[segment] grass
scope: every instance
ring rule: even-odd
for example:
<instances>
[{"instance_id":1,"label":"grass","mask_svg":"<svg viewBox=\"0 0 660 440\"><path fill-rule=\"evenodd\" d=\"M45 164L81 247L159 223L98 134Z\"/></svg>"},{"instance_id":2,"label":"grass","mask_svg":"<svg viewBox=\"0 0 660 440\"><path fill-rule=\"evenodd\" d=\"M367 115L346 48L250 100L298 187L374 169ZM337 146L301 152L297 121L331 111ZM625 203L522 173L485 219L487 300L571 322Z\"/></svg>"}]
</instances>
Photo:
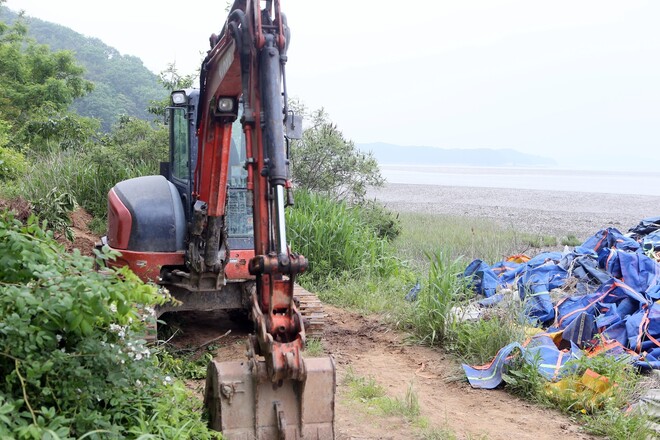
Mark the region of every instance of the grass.
<instances>
[{"instance_id":1,"label":"grass","mask_svg":"<svg viewBox=\"0 0 660 440\"><path fill-rule=\"evenodd\" d=\"M318 357L324 354L324 350L323 345L321 339L315 338L308 338L306 341L306 347L305 345L304 355L308 357Z\"/></svg>"},{"instance_id":2,"label":"grass","mask_svg":"<svg viewBox=\"0 0 660 440\"><path fill-rule=\"evenodd\" d=\"M350 399L364 406L366 412L384 416L402 418L416 433L415 438L434 440L449 440L458 438L447 425L440 428L430 426L428 419L421 415L421 406L412 381L402 397L392 397L387 395L384 387L379 384L373 376L365 377L358 375L349 367L342 382L348 387L348 395Z\"/></svg>"},{"instance_id":3,"label":"grass","mask_svg":"<svg viewBox=\"0 0 660 440\"><path fill-rule=\"evenodd\" d=\"M560 244L563 246L569 246L573 247L578 246L582 244L582 241L577 238L574 234L570 234L560 240Z\"/></svg>"},{"instance_id":4,"label":"grass","mask_svg":"<svg viewBox=\"0 0 660 440\"><path fill-rule=\"evenodd\" d=\"M111 160L104 162L98 157L91 158L82 151L56 151L45 155L34 160L25 176L19 183L18 191L29 200L34 201L44 198L52 191L71 194L79 204L95 217L105 218L107 207L107 193L117 182L140 175L153 174L152 166L139 161L132 163L116 163Z\"/></svg>"},{"instance_id":5,"label":"grass","mask_svg":"<svg viewBox=\"0 0 660 440\"><path fill-rule=\"evenodd\" d=\"M402 213L398 215L402 225L401 233L394 243L401 257L423 272L428 264L428 255L441 250L452 259L462 258L468 261L478 258L490 262L500 261L506 256L531 252L539 249L557 246L558 241L557 237L517 232L512 228L504 228L492 220L457 216L414 213Z\"/></svg>"},{"instance_id":6,"label":"grass","mask_svg":"<svg viewBox=\"0 0 660 440\"><path fill-rule=\"evenodd\" d=\"M366 404L369 409L383 415L401 417L410 422L414 422L419 419L421 411L417 395L411 382L403 398L387 396L384 388L371 376L366 378L355 374L350 367L344 378L344 383L349 387L349 396L354 400Z\"/></svg>"}]
</instances>

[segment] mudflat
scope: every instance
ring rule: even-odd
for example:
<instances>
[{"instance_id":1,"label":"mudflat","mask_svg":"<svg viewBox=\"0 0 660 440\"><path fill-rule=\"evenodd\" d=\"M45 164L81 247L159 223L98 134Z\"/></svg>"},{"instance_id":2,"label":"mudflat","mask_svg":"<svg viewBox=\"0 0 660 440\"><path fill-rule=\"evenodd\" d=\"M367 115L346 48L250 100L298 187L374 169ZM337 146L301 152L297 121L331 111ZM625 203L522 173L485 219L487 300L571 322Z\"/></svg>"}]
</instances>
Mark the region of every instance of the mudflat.
<instances>
[{"instance_id":1,"label":"mudflat","mask_svg":"<svg viewBox=\"0 0 660 440\"><path fill-rule=\"evenodd\" d=\"M468 187L389 183L383 187L369 189L368 197L379 201L392 210L399 212L411 212L463 217L492 219L504 227L523 232L561 237L573 234L580 240L584 240L604 228L613 227L624 233L636 225L644 218L660 216L660 196L612 194L562 191Z\"/></svg>"}]
</instances>

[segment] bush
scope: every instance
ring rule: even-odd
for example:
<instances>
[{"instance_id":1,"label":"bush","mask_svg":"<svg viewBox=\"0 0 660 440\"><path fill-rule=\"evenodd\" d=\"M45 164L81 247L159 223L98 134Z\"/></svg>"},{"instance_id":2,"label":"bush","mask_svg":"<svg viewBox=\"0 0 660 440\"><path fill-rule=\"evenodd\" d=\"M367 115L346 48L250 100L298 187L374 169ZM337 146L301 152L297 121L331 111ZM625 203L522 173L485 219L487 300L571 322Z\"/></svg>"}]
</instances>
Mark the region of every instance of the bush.
<instances>
[{"instance_id":1,"label":"bush","mask_svg":"<svg viewBox=\"0 0 660 440\"><path fill-rule=\"evenodd\" d=\"M211 434L198 416L199 410L182 385L161 372L151 350L139 336L144 332L144 318L135 305L150 306L161 300L155 288L144 284L128 269L96 271L94 259L76 253L68 254L31 217L25 226L6 213L0 215L0 378L0 438L40 439L45 438L77 438L87 433L93 438L136 438L145 432L164 438L212 438ZM98 253L98 259L110 258L114 255Z\"/></svg>"},{"instance_id":2,"label":"bush","mask_svg":"<svg viewBox=\"0 0 660 440\"><path fill-rule=\"evenodd\" d=\"M27 168L27 162L25 158L21 153L5 147L0 146L0 182L2 182L16 179L22 176L25 172Z\"/></svg>"},{"instance_id":3,"label":"bush","mask_svg":"<svg viewBox=\"0 0 660 440\"><path fill-rule=\"evenodd\" d=\"M371 200L365 202L358 206L354 206L353 208L365 222L368 226L372 228L378 237L386 239L391 242L401 234L401 223L398 215L386 208L375 200Z\"/></svg>"}]
</instances>

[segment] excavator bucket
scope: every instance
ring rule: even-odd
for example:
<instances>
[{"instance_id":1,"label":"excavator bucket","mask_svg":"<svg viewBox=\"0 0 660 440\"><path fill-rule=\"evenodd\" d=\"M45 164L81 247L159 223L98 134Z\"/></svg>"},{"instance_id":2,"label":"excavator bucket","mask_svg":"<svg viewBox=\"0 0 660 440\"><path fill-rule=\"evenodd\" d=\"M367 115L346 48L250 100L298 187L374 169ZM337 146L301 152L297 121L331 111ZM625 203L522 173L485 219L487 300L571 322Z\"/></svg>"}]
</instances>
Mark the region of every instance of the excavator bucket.
<instances>
[{"instance_id":1,"label":"excavator bucket","mask_svg":"<svg viewBox=\"0 0 660 440\"><path fill-rule=\"evenodd\" d=\"M264 360L252 361L211 362L208 369L205 396L205 401L209 414L209 423L211 428L222 432L224 438L231 440L334 440L334 400L336 384L335 362L329 357L304 359L306 379L301 381L286 379L280 384L274 384L269 380Z\"/></svg>"}]
</instances>

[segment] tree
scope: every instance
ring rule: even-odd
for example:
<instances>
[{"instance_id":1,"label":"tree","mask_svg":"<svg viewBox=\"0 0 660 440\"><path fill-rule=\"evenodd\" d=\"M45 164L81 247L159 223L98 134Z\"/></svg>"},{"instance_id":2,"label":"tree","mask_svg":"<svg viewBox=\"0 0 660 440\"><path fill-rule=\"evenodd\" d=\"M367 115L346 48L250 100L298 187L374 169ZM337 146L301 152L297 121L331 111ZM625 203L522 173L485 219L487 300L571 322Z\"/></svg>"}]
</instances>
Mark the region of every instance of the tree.
<instances>
[{"instance_id":1,"label":"tree","mask_svg":"<svg viewBox=\"0 0 660 440\"><path fill-rule=\"evenodd\" d=\"M178 71L175 63L170 63L166 69L160 73L158 81L164 88L170 92L181 89L193 87L194 82L198 75L191 74L187 75L181 75ZM156 116L160 119L164 118L166 109L170 104L170 96L169 94L163 99L158 101L152 100L148 108L148 112Z\"/></svg>"},{"instance_id":2,"label":"tree","mask_svg":"<svg viewBox=\"0 0 660 440\"><path fill-rule=\"evenodd\" d=\"M12 25L4 24L0 28L0 88L3 92L0 101L2 112L1 119L10 124L13 129L8 146L18 150L35 147L41 149L44 139L46 144L51 140L69 139L81 130L88 132L87 127L94 124L90 121L85 121L75 114L67 112L69 107L75 99L83 96L93 90L93 84L83 78L84 69L78 64L72 52L66 51L52 52L48 46L38 44L27 36L27 28L20 14L18 18Z\"/></svg>"},{"instance_id":3,"label":"tree","mask_svg":"<svg viewBox=\"0 0 660 440\"><path fill-rule=\"evenodd\" d=\"M356 149L353 141L347 140L335 124L330 121L327 112L322 108L311 113L311 126L304 130L302 140L292 141L290 154L291 158L292 177L295 185L300 188L313 192L330 196L337 200L358 201L363 201L369 186L382 186L384 182L376 160L371 153L363 153ZM298 113L307 113L300 103L292 102L290 107L297 108Z\"/></svg>"}]
</instances>

